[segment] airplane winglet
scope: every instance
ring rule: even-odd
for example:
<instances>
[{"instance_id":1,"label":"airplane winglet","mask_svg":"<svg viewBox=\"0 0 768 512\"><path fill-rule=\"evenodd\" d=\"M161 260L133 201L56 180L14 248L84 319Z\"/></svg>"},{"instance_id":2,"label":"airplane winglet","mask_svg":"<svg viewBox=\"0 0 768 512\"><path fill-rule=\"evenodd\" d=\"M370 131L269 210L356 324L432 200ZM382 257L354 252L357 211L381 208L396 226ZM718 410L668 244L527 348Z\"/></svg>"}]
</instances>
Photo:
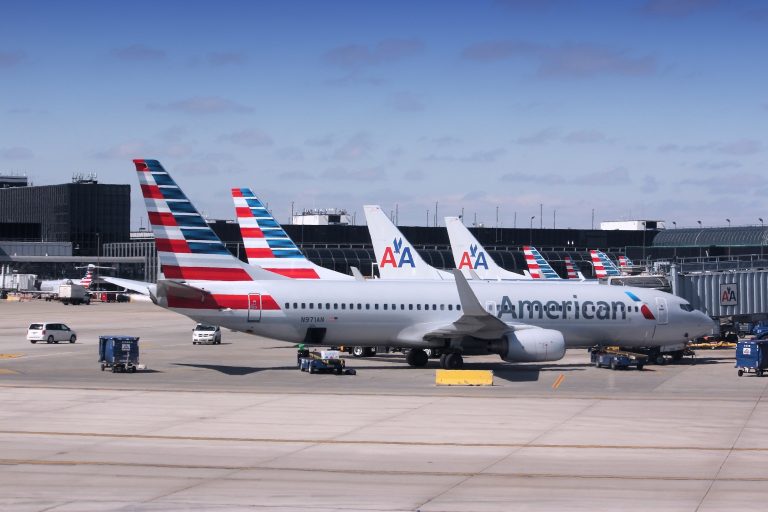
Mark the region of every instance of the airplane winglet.
<instances>
[{"instance_id":1,"label":"airplane winglet","mask_svg":"<svg viewBox=\"0 0 768 512\"><path fill-rule=\"evenodd\" d=\"M456 269L452 270L454 275L461 305L465 316L486 316L488 314L482 306L474 292L468 283L461 270Z\"/></svg>"}]
</instances>

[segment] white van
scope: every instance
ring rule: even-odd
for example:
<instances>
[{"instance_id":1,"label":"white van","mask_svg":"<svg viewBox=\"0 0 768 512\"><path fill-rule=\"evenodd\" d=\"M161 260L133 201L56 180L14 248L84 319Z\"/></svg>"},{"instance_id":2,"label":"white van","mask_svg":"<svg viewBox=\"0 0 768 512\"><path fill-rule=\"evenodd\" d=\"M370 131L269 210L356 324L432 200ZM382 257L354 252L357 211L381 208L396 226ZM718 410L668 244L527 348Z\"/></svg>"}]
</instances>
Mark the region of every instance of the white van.
<instances>
[{"instance_id":1,"label":"white van","mask_svg":"<svg viewBox=\"0 0 768 512\"><path fill-rule=\"evenodd\" d=\"M221 344L221 331L219 326L210 325L198 323L193 330L193 344Z\"/></svg>"},{"instance_id":2,"label":"white van","mask_svg":"<svg viewBox=\"0 0 768 512\"><path fill-rule=\"evenodd\" d=\"M58 343L61 341L68 341L75 344L77 338L76 333L66 325L62 323L54 323L42 322L40 323L34 323L29 326L26 338L33 344L44 341L48 343Z\"/></svg>"}]
</instances>

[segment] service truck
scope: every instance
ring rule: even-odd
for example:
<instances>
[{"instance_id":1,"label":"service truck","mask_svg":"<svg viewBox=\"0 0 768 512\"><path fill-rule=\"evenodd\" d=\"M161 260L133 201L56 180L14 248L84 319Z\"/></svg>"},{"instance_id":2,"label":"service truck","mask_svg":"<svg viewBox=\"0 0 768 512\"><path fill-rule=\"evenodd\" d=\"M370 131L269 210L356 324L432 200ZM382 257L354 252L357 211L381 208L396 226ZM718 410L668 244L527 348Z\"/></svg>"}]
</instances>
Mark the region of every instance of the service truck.
<instances>
[{"instance_id":1,"label":"service truck","mask_svg":"<svg viewBox=\"0 0 768 512\"><path fill-rule=\"evenodd\" d=\"M86 288L80 285L72 283L68 283L66 284L60 284L58 292L58 299L65 305L71 304L75 305L84 304L90 304L90 296Z\"/></svg>"}]
</instances>

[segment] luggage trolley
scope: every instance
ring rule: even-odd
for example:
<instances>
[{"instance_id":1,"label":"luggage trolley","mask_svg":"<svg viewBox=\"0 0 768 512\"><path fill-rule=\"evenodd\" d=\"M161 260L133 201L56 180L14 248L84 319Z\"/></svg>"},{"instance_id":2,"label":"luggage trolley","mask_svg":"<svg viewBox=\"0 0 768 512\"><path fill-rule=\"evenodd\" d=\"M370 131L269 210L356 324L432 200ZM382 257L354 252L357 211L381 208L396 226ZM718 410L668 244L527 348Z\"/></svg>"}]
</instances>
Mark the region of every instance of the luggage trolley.
<instances>
[{"instance_id":1,"label":"luggage trolley","mask_svg":"<svg viewBox=\"0 0 768 512\"><path fill-rule=\"evenodd\" d=\"M754 372L760 378L766 369L768 369L768 340L746 340L737 342L736 353L736 364L735 366L738 370L738 377L746 373Z\"/></svg>"},{"instance_id":2,"label":"luggage trolley","mask_svg":"<svg viewBox=\"0 0 768 512\"><path fill-rule=\"evenodd\" d=\"M113 373L120 372L135 372L139 366L139 354L138 337L124 336L99 336L99 361L101 364L101 370L104 371L109 367Z\"/></svg>"}]
</instances>

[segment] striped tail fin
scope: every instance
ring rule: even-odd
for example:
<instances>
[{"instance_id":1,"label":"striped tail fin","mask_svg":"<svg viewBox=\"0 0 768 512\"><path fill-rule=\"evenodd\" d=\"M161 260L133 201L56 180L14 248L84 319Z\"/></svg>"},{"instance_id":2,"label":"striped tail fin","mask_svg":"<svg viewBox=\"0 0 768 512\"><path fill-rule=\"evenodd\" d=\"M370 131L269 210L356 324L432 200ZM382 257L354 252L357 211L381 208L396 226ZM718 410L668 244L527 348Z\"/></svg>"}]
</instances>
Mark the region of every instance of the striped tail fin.
<instances>
[{"instance_id":1,"label":"striped tail fin","mask_svg":"<svg viewBox=\"0 0 768 512\"><path fill-rule=\"evenodd\" d=\"M295 279L318 279L351 280L351 276L319 266L307 259L271 214L249 188L233 188L231 191L248 261L252 265L257 265L271 272Z\"/></svg>"},{"instance_id":2,"label":"striped tail fin","mask_svg":"<svg viewBox=\"0 0 768 512\"><path fill-rule=\"evenodd\" d=\"M626 256L622 255L620 256L619 257L619 267L623 269L634 266L634 263Z\"/></svg>"},{"instance_id":3,"label":"striped tail fin","mask_svg":"<svg viewBox=\"0 0 768 512\"><path fill-rule=\"evenodd\" d=\"M154 231L161 272L166 279L197 281L248 281L281 278L274 274L255 267L250 267L233 256L210 227L169 174L157 160L136 159L134 162L148 213L150 223Z\"/></svg>"},{"instance_id":4,"label":"striped tail fin","mask_svg":"<svg viewBox=\"0 0 768 512\"><path fill-rule=\"evenodd\" d=\"M597 250L590 250L590 252L595 272L595 276L598 278L604 278L610 276L617 276L621 275L618 269L608 257L605 253Z\"/></svg>"},{"instance_id":5,"label":"striped tail fin","mask_svg":"<svg viewBox=\"0 0 768 512\"><path fill-rule=\"evenodd\" d=\"M524 254L532 279L561 279L557 273L539 252L538 250L530 246L524 246Z\"/></svg>"},{"instance_id":6,"label":"striped tail fin","mask_svg":"<svg viewBox=\"0 0 768 512\"><path fill-rule=\"evenodd\" d=\"M573 261L570 256L565 256L564 261L565 259L565 263L567 274L567 279L579 279L576 269L575 263Z\"/></svg>"},{"instance_id":7,"label":"striped tail fin","mask_svg":"<svg viewBox=\"0 0 768 512\"><path fill-rule=\"evenodd\" d=\"M86 289L90 289L90 286L92 282L92 270L89 268L87 271L85 276L81 279L80 284L82 286Z\"/></svg>"}]
</instances>

